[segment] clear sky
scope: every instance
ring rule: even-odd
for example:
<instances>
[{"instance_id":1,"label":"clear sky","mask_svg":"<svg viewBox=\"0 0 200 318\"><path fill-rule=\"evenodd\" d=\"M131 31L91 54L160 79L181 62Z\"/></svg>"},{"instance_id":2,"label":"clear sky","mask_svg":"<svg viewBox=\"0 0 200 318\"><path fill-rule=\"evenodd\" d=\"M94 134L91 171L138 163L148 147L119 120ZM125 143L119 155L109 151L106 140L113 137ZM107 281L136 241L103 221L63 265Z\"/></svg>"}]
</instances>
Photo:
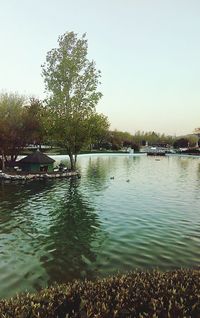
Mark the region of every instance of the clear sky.
<instances>
[{"instance_id":1,"label":"clear sky","mask_svg":"<svg viewBox=\"0 0 200 318\"><path fill-rule=\"evenodd\" d=\"M174 135L191 133L195 127L200 127L200 0L194 0L33 0L0 0L0 90L16 92L23 94L44 98L44 83L41 74L41 66L45 61L47 51L57 46L58 36L68 31L73 31L81 35L86 32L89 46L89 58L94 59L98 67L102 72L102 84L100 89L104 95L96 110L102 112L109 117L112 129L124 130L134 133L138 130L153 131Z\"/></svg>"}]
</instances>

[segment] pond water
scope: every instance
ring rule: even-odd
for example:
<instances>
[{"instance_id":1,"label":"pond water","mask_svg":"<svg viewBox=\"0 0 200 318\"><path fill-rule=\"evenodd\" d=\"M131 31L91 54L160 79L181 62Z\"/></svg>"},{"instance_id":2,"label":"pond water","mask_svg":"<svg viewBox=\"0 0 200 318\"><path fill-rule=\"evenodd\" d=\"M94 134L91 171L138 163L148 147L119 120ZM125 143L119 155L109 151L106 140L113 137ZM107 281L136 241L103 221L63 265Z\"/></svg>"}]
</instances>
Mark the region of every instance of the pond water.
<instances>
[{"instance_id":1,"label":"pond water","mask_svg":"<svg viewBox=\"0 0 200 318\"><path fill-rule=\"evenodd\" d=\"M78 162L82 177L81 179L64 179L23 182L0 182L0 297L7 297L26 290L33 291L55 282L66 282L76 278L87 278L91 279L138 268L150 268L155 267L166 270L178 267L190 267L200 265L200 158L174 157L162 157L132 156L125 155L116 156L80 156ZM57 155L56 159L58 163L66 157Z\"/></svg>"}]
</instances>

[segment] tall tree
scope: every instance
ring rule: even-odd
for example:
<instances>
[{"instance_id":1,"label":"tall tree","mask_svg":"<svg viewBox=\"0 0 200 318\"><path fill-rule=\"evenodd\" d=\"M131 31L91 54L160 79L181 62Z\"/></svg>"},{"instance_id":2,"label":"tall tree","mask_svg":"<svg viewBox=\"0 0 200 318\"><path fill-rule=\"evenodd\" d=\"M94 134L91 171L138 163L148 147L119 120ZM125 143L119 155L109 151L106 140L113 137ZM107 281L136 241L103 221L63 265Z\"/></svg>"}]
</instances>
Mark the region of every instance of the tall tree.
<instances>
[{"instance_id":1,"label":"tall tree","mask_svg":"<svg viewBox=\"0 0 200 318\"><path fill-rule=\"evenodd\" d=\"M46 90L48 94L47 99L47 106L49 110L49 119L48 123L49 127L49 132L52 136L52 139L62 146L65 147L70 158L71 165L71 169L75 170L77 155L89 140L91 131L88 128L88 119L95 114L95 107L102 95L98 90L100 72L96 68L94 61L89 61L87 57L88 51L88 46L85 34L80 38L73 32L68 32L58 38L58 48L53 49L47 53L46 61L42 67L42 73L46 86Z\"/></svg>"}]
</instances>

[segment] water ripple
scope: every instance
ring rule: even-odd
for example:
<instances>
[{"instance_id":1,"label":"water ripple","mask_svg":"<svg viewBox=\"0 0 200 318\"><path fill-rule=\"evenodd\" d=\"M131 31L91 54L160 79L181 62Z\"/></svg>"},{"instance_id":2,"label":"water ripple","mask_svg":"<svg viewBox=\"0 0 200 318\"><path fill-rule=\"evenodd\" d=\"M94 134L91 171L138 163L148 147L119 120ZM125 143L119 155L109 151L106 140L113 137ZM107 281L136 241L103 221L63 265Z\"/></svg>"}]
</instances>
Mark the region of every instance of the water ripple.
<instances>
[{"instance_id":1,"label":"water ripple","mask_svg":"<svg viewBox=\"0 0 200 318\"><path fill-rule=\"evenodd\" d=\"M170 157L163 158L159 161L149 157L107 156L84 156L79 159L79 166L82 176L81 180L56 180L36 181L29 183L0 183L0 275L1 281L0 296L8 296L27 289L34 290L55 281L62 282L77 278L102 276L117 272L139 268L159 267L163 269L169 269L183 266L192 267L200 264L200 221L199 206L200 164L198 159ZM63 160L63 156L56 159Z\"/></svg>"}]
</instances>

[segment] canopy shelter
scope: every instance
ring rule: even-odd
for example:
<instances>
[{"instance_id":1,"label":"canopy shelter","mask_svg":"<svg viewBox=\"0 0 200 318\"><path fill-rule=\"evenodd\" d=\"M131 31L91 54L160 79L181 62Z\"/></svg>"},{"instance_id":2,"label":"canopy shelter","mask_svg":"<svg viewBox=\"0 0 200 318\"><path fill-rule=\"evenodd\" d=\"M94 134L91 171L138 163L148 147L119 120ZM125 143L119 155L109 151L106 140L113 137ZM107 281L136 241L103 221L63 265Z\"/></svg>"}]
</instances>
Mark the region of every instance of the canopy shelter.
<instances>
[{"instance_id":1,"label":"canopy shelter","mask_svg":"<svg viewBox=\"0 0 200 318\"><path fill-rule=\"evenodd\" d=\"M52 172L53 170L53 165L55 161L55 160L49 157L38 150L33 153L22 159L18 162L22 170L22 171L33 172Z\"/></svg>"}]
</instances>

